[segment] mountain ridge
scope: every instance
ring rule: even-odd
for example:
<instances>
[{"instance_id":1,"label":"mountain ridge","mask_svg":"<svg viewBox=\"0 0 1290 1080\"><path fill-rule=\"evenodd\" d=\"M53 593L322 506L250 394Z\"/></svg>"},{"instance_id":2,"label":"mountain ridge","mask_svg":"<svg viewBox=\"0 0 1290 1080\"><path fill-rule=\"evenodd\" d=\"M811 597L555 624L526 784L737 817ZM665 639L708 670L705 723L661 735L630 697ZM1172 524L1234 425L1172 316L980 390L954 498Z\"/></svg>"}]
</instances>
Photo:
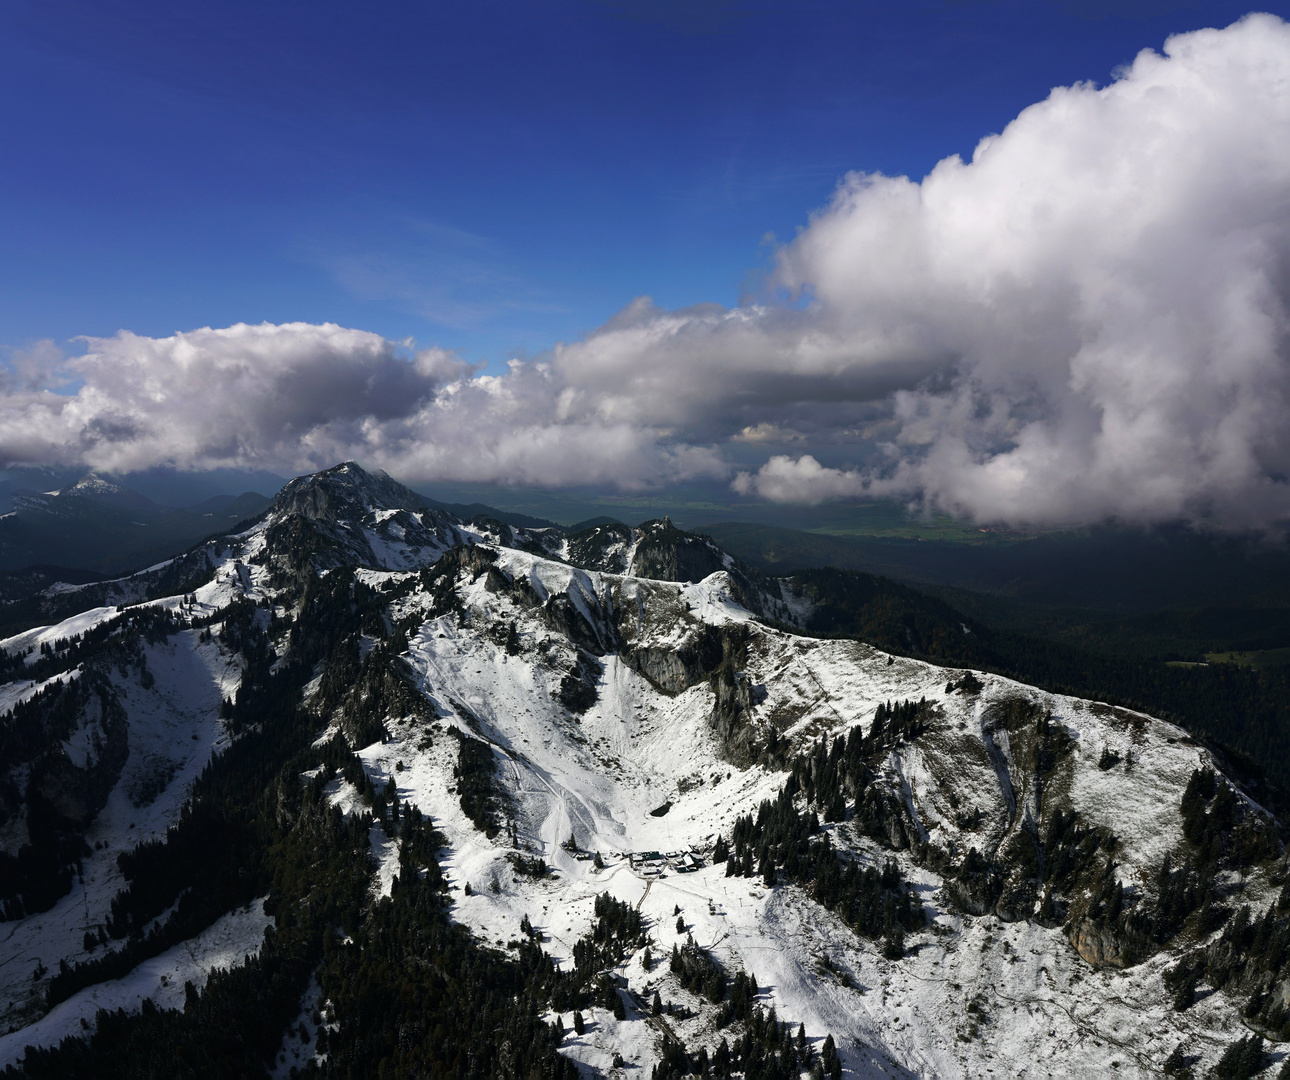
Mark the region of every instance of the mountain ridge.
<instances>
[{"instance_id":1,"label":"mountain ridge","mask_svg":"<svg viewBox=\"0 0 1290 1080\"><path fill-rule=\"evenodd\" d=\"M322 1075L451 1059L470 1050L488 1076L643 1071L674 1077L716 1062L737 1074L798 1075L826 1065L847 1075L979 1075L988 1069L1154 1073L1179 1056L1207 1066L1253 1030L1273 1041L1289 1036L1290 969L1260 942L1290 931L1278 891L1289 873L1278 821L1223 760L1176 726L1130 710L1045 692L989 672L901 657L855 640L802 635L837 590L771 580L669 522L591 526L575 566L568 535L484 520L460 522L347 465L291 484L261 521L123 583L139 600L99 606L4 639L3 811L6 953L42 965L0 965L0 1062L33 1077L85 1067L193 1068L237 1019L242 1072L296 1067ZM516 989L503 1008L472 995L472 964ZM475 1012L457 1014L421 971L440 970ZM213 975L216 935L238 944L234 972ZM380 984L386 1006L372 1012L359 986ZM110 986L123 1015L96 1012Z\"/></svg>"}]
</instances>

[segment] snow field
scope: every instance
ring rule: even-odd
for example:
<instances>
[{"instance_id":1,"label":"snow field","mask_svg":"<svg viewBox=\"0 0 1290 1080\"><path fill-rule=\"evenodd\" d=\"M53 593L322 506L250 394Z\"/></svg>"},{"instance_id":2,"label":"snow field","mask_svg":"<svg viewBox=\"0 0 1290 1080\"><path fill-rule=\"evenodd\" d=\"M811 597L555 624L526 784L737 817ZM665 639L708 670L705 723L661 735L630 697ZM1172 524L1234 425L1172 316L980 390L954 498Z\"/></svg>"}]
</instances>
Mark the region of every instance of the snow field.
<instances>
[{"instance_id":1,"label":"snow field","mask_svg":"<svg viewBox=\"0 0 1290 1080\"><path fill-rule=\"evenodd\" d=\"M784 774L735 769L722 760L707 721L713 698L705 683L669 698L611 654L603 657L598 700L582 717L570 717L553 695L573 653L531 613L475 585L463 591L475 623L463 631L452 618L429 621L413 639L409 654L424 691L443 717L428 749L420 749L415 724L390 725L395 738L361 753L376 783L393 774L402 800L416 802L448 837L447 865L457 916L491 944L505 948L527 913L557 962L570 963L573 942L591 926L594 897L603 890L642 908L661 964L644 973L638 953L619 968L633 994L648 1002L654 990L697 1012L691 1019L665 1018L692 1049L717 1045L712 1009L677 987L666 967L678 905L693 936L728 968L755 972L766 1002L818 1042L832 1032L851 1075L995 1076L1152 1075L1180 1039L1211 1059L1244 1030L1231 1003L1214 994L1185 1014L1173 1013L1159 991L1165 955L1126 972L1095 973L1075 953L1060 930L958 915L939 901L939 877L894 854L926 905L930 927L907 941L910 956L893 963L794 887L764 890L757 881L724 877L724 866L645 882L608 853L603 872L559 850L571 831L583 849L607 851L701 849L782 786ZM1141 887L1182 837L1176 795L1204 754L1171 725L984 675L976 697L944 690L961 673L885 654L855 642L810 640L756 626L746 676L766 692L753 717L784 732L800 747L869 722L878 703L925 696L939 711L927 734L891 754L887 769L928 837L941 844L998 843L1008 827L1006 795L983 742L983 723L992 704L1018 696L1035 702L1069 731L1075 743L1064 786L1045 792L1120 836L1121 877ZM503 552L502 568L529 580L540 597L561 589L590 610L593 599L650 609L670 591L691 620L748 619L730 602L720 575L687 587L576 571L524 553ZM508 835L489 841L464 817L453 789L457 747L449 726L485 739L498 750L499 777L511 796L521 851L543 854L557 873L540 882L515 874L507 862ZM567 1042L567 1054L592 1070L606 1071L614 1053L644 1069L657 1059L658 1032L639 1016L620 1023L596 1010L594 1028ZM687 634L686 615L657 621L643 610L635 645L676 644ZM964 807L979 805L995 828L977 835L958 830L946 796L951 785ZM894 857L844 826L834 828L837 843L865 861ZM523 654L510 657L479 629L514 619ZM1097 768L1103 744L1136 758L1132 773ZM1010 772L1018 775L1005 732L994 735ZM1017 791L1019 821L1034 793ZM649 814L667 801L673 805L664 817Z\"/></svg>"},{"instance_id":2,"label":"snow field","mask_svg":"<svg viewBox=\"0 0 1290 1080\"><path fill-rule=\"evenodd\" d=\"M166 644L147 646L148 668L154 679L153 687L144 690L133 671L126 676L113 669L112 684L128 716L129 753L122 773L84 839L92 851L82 860L82 874L51 910L14 922L0 923L0 1030L25 1024L40 1014L47 979L32 980L36 967L56 972L60 958L72 963L89 958L82 937L106 923L112 898L125 883L117 866L117 856L145 840L160 836L175 821L190 786L212 755L228 743L217 714L222 697L235 692L241 675L240 658L227 655L216 641L200 642L198 631L183 631ZM135 804L167 776L169 780L151 802Z\"/></svg>"},{"instance_id":3,"label":"snow field","mask_svg":"<svg viewBox=\"0 0 1290 1080\"><path fill-rule=\"evenodd\" d=\"M408 658L438 720L389 719L390 740L361 749L360 759L377 787L394 778L402 803L416 803L448 838L443 857L456 917L491 945L506 949L527 914L557 963L571 964L573 944L592 924L594 897L604 890L640 908L648 921L656 967L646 973L639 952L618 968L632 995L647 1003L655 990L695 1014L663 1019L691 1049L716 1047L715 1009L681 990L667 968L678 906L690 934L728 969L754 972L768 1004L817 1043L832 1032L850 1076L1150 1076L1180 1039L1210 1062L1242 1029L1235 1004L1214 993L1179 1015L1160 994L1164 954L1125 972L1094 972L1071 948L1061 930L959 915L940 900L940 878L841 825L830 827L838 847L866 862L894 857L924 902L929 927L907 939L907 958L893 962L792 885L765 890L759 880L724 877L724 865L643 881L616 852L709 848L716 836L781 789L785 774L730 766L708 724L714 697L705 682L669 697L613 654L603 656L597 702L580 717L569 715L556 694L577 653L532 610L486 590L483 578L460 589L471 615L465 629L453 617L426 621L411 641ZM751 722L787 736L798 750L870 722L879 702L925 697L937 710L927 733L893 751L884 770L926 839L954 851L995 846L1035 803L1035 792L1017 789L1017 816L1009 823L1007 775L1020 776L1006 732L992 734L1008 774L989 757L983 728L992 705L1017 696L1036 703L1072 734L1074 749L1040 800L1057 799L1118 836L1121 879L1141 890L1182 836L1177 794L1206 754L1170 724L987 676L975 697L944 690L961 673L886 654L856 642L811 640L761 627L733 601L724 572L687 586L596 572L502 547L498 567L529 584L539 600L563 592L595 628L613 610L634 647L677 648L705 624L747 623L751 632L746 676L762 693ZM120 881L115 855L172 822L188 785L224 737L216 718L220 699L235 691L241 669L193 631L147 654L156 685L146 692L131 675L116 682L130 717L130 763L91 832L83 880L49 913L0 927L0 1028L29 1022L38 1011L31 969L83 958L80 936L103 919ZM86 990L37 1023L0 1040L0 1065L28 1042L75 1033L100 1000L170 1002L182 949L199 978L226 954L200 944L218 928L248 953L263 937L252 913L227 916L198 939L141 966L126 979ZM464 815L456 793L454 729L493 745L518 844L513 849L506 827L491 841ZM630 1004L626 1022L592 1009L585 1036L567 1035L564 1051L590 1074L608 1074L615 1054L644 1071L658 1058L659 1030ZM253 561L264 549L264 525L226 546L214 579L196 592L202 612L269 595L268 568ZM393 513L376 513L361 533L386 570L359 572L375 588L433 560L441 550L408 546ZM70 635L116 612L106 608L0 643L10 649ZM397 867L397 847L378 826L371 831L376 893L387 894ZM173 765L174 777L151 806L134 807L129 786ZM542 855L555 873L537 880L516 873L507 854ZM511 657L482 631L514 620L521 652ZM336 779L327 796L348 814L361 809L356 789ZM581 848L603 853L603 871L560 850L571 832ZM1097 768L1103 746L1136 760L1132 771ZM1249 902L1266 904L1272 887L1259 874L1243 884ZM956 812L977 807L986 815L980 831L959 829ZM416 590L395 607L398 619L429 606ZM308 1056L287 1037L279 1072ZM13 683L0 693L34 693Z\"/></svg>"},{"instance_id":4,"label":"snow field","mask_svg":"<svg viewBox=\"0 0 1290 1080\"><path fill-rule=\"evenodd\" d=\"M186 980L202 988L213 970L233 967L259 952L266 928L274 924L273 918L264 914L262 899L224 916L200 934L140 964L125 977L100 983L83 989L32 1024L0 1037L0 1069L20 1061L27 1046L54 1046L68 1035L83 1035L94 1030L94 1020L99 1009L136 1011L147 998L161 1009L183 1009Z\"/></svg>"}]
</instances>

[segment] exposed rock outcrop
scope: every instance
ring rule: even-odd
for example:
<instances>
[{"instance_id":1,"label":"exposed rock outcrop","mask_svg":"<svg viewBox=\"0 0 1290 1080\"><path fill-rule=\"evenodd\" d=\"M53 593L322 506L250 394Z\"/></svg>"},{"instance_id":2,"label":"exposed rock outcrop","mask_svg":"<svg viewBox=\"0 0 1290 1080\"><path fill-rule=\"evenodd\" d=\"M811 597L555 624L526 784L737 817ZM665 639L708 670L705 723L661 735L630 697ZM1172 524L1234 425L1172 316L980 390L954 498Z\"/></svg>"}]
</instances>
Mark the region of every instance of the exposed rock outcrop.
<instances>
[{"instance_id":1,"label":"exposed rock outcrop","mask_svg":"<svg viewBox=\"0 0 1290 1080\"><path fill-rule=\"evenodd\" d=\"M1081 957L1094 968L1123 968L1129 966L1130 958L1126 953L1125 945L1112 929L1101 923L1085 919L1073 924L1068 933L1072 945Z\"/></svg>"}]
</instances>

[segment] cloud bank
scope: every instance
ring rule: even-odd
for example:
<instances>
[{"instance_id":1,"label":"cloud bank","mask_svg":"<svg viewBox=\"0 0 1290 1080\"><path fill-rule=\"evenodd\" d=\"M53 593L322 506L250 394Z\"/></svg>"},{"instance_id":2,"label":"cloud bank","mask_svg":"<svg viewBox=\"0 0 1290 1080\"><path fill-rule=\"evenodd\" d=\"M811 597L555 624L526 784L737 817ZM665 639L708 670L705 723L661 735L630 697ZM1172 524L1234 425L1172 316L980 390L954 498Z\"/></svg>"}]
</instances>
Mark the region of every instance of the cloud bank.
<instances>
[{"instance_id":1,"label":"cloud bank","mask_svg":"<svg viewBox=\"0 0 1290 1080\"><path fill-rule=\"evenodd\" d=\"M569 390L547 364L513 364L507 376L480 376L454 355L441 349L412 350L372 333L335 326L294 323L195 330L159 340L122 332L111 338L87 338L84 356L51 360L47 346L22 355L11 367L0 407L0 455L8 462L78 462L102 471L127 472L164 464L182 469L265 468L302 472L356 456L407 477L513 481L522 484L617 483L628 486L724 470L711 451L671 443L642 425L597 418L573 408ZM58 388L33 388L32 368L43 358L46 378Z\"/></svg>"},{"instance_id":2,"label":"cloud bank","mask_svg":"<svg viewBox=\"0 0 1290 1080\"><path fill-rule=\"evenodd\" d=\"M237 326L151 339L127 333L88 341L85 356L62 359L37 350L13 358L0 380L0 456L10 461L77 461L100 469L251 467L301 471L353 456L410 479L500 480L520 484L649 486L698 477L731 479L737 492L785 502L895 495L982 520L1041 523L1186 519L1255 527L1290 515L1290 27L1272 16L1251 16L1228 28L1171 37L1161 54L1146 50L1108 86L1061 87L978 145L970 161L947 157L922 181L855 172L776 259L762 303L665 311L640 298L595 332L497 376L484 376L444 350L420 350L334 325Z\"/></svg>"},{"instance_id":3,"label":"cloud bank","mask_svg":"<svg viewBox=\"0 0 1290 1080\"><path fill-rule=\"evenodd\" d=\"M953 355L947 380L896 391L887 471L864 474L772 461L744 483L769 496L915 491L948 509L982 518L1043 521L1199 517L1240 524L1286 515L1290 493L1290 356L1287 315L1290 226L1290 27L1269 16L1252 16L1227 29L1174 37L1161 55L1144 51L1112 86L1061 88L978 146L970 163L947 158L922 183L853 175L782 258L780 281L812 288L820 310L869 332L906 337L923 355Z\"/></svg>"}]
</instances>

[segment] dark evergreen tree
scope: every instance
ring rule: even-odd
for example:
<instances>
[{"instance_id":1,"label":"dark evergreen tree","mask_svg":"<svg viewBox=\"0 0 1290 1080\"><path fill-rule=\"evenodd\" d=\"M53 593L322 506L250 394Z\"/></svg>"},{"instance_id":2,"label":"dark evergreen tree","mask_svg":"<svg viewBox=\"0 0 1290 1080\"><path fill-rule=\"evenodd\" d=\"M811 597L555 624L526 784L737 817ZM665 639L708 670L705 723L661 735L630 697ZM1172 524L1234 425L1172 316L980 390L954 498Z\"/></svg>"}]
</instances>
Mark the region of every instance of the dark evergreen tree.
<instances>
[{"instance_id":1,"label":"dark evergreen tree","mask_svg":"<svg viewBox=\"0 0 1290 1080\"><path fill-rule=\"evenodd\" d=\"M1248 1080L1263 1069L1265 1055L1262 1035L1252 1034L1235 1041L1226 1048L1214 1068L1214 1076L1220 1080Z\"/></svg>"},{"instance_id":2,"label":"dark evergreen tree","mask_svg":"<svg viewBox=\"0 0 1290 1080\"><path fill-rule=\"evenodd\" d=\"M825 1074L833 1080L840 1080L842 1069L840 1058L836 1049L836 1045L830 1032L826 1037L821 1050L821 1061Z\"/></svg>"}]
</instances>

